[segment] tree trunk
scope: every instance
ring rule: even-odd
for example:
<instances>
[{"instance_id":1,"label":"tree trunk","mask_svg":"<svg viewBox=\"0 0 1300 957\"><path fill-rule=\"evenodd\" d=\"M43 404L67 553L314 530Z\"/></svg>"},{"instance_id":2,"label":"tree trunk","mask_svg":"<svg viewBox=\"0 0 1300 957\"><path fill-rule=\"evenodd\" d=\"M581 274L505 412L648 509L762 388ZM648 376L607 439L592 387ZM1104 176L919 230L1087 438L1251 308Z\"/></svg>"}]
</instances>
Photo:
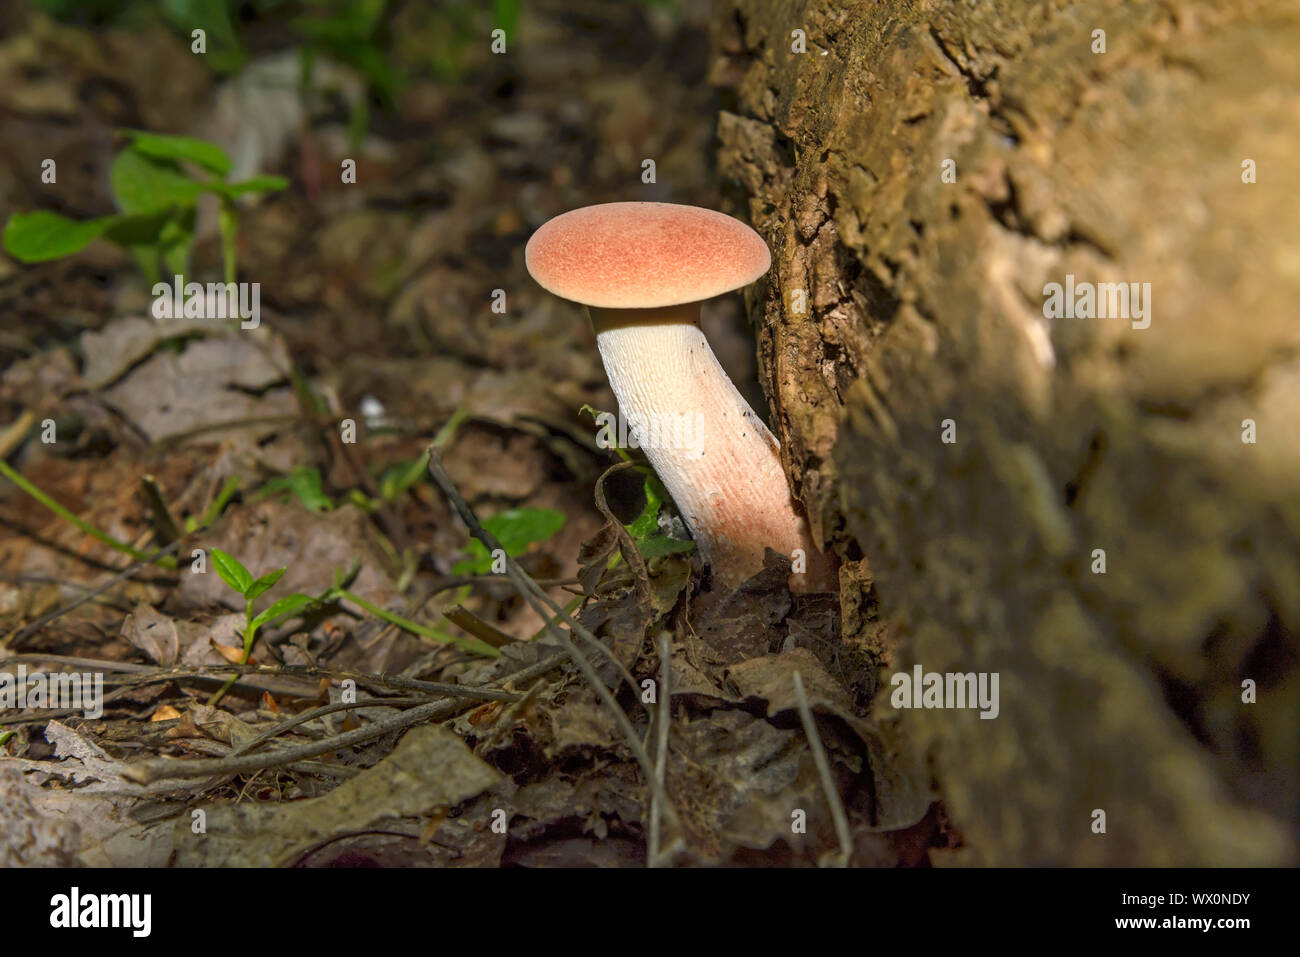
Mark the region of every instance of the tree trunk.
<instances>
[{"instance_id":1,"label":"tree trunk","mask_svg":"<svg viewBox=\"0 0 1300 957\"><path fill-rule=\"evenodd\" d=\"M1300 179L1300 11L1291 0L897 3L835 0L721 0L717 14L713 79L732 100L720 116L720 171L775 254L757 309L761 367L786 468L820 535L845 555L865 554L896 645L873 709L889 716L892 671L998 673L1001 711L990 721L970 710L912 709L899 717L918 753L928 754L945 806L965 845L956 860L993 864L1276 864L1296 862L1300 672L1300 207L1293 192ZM1125 309L1115 285L1088 309L1087 284L1139 283Z\"/></svg>"}]
</instances>

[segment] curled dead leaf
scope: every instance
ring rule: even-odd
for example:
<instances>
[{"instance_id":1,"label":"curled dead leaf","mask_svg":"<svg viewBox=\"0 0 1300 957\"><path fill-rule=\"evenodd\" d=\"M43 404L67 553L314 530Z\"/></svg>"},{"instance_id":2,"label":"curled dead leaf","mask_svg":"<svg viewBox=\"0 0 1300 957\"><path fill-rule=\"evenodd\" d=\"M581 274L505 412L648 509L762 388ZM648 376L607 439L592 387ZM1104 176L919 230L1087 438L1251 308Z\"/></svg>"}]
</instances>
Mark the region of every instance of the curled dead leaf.
<instances>
[{"instance_id":1,"label":"curled dead leaf","mask_svg":"<svg viewBox=\"0 0 1300 957\"><path fill-rule=\"evenodd\" d=\"M243 662L243 649L221 644L213 641L212 646L224 659L233 664L240 664L242 663L255 664L254 659L250 656L247 662Z\"/></svg>"}]
</instances>

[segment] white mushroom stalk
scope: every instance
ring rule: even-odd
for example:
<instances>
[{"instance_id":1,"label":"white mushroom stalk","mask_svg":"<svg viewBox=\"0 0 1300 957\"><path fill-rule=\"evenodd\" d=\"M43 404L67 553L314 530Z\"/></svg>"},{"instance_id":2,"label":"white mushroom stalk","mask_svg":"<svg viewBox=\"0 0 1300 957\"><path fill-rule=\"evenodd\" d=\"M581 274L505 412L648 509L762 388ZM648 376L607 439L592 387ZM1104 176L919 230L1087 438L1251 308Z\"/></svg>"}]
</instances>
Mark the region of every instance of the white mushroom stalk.
<instances>
[{"instance_id":1,"label":"white mushroom stalk","mask_svg":"<svg viewBox=\"0 0 1300 957\"><path fill-rule=\"evenodd\" d=\"M744 400L715 357L699 325L701 301L753 281L767 270L771 258L760 236L729 216L695 207L648 203L617 203L576 210L549 221L531 238L526 255L530 272L547 290L589 306L600 352L623 418L680 510L716 580L730 588L762 570L766 547L793 559L792 588L799 591L833 590L835 576L792 498L780 460L778 441Z\"/></svg>"}]
</instances>

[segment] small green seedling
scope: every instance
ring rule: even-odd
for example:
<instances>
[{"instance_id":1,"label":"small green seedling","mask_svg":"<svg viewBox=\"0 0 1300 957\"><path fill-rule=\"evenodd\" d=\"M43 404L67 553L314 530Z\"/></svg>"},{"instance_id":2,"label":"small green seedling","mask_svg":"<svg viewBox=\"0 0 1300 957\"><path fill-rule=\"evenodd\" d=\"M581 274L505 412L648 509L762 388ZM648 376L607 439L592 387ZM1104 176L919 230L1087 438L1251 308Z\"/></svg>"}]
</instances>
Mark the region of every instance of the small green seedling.
<instances>
[{"instance_id":1,"label":"small green seedling","mask_svg":"<svg viewBox=\"0 0 1300 957\"><path fill-rule=\"evenodd\" d=\"M241 562L222 550L213 548L211 552L214 567L222 581L244 598L246 622L244 632L244 650L239 664L247 664L259 629L270 622L308 607L317 608L342 600L350 601L373 615L416 635L444 644L451 644L470 652L488 657L499 657L500 652L492 646L473 638L465 638L423 625L388 611L349 590L346 586L359 569L359 562L349 571L336 573L332 586L317 597L296 593L283 597L258 614L254 615L254 602L275 585L286 572L287 565L255 579ZM209 704L217 703L239 676L233 675L210 700Z\"/></svg>"},{"instance_id":2,"label":"small green seedling","mask_svg":"<svg viewBox=\"0 0 1300 957\"><path fill-rule=\"evenodd\" d=\"M291 497L295 498L305 507L313 511L328 511L334 508L335 502L322 490L322 478L317 467L296 467L290 474L270 480L251 496L250 501L257 501L279 494L282 501L288 501Z\"/></svg>"},{"instance_id":3,"label":"small green seedling","mask_svg":"<svg viewBox=\"0 0 1300 957\"><path fill-rule=\"evenodd\" d=\"M397 464L383 470L378 476L376 483L378 497L374 498L357 488L348 489L347 496L349 501L371 512L378 510L386 504L396 504L417 484L422 480L427 471L428 457L427 452L415 458Z\"/></svg>"},{"instance_id":4,"label":"small green seedling","mask_svg":"<svg viewBox=\"0 0 1300 957\"><path fill-rule=\"evenodd\" d=\"M255 601L278 582L287 570L287 565L255 579L242 563L222 550L214 548L211 551L214 567L222 581L244 598L246 622L244 632L244 648L239 664L246 664L250 657L258 629L273 620L317 602L315 598L299 593L292 594L278 600L260 614L254 615L253 610ZM238 674L233 674L209 700L209 705L216 705L238 678Z\"/></svg>"},{"instance_id":5,"label":"small green seedling","mask_svg":"<svg viewBox=\"0 0 1300 957\"><path fill-rule=\"evenodd\" d=\"M385 470L381 475L378 482L378 488L381 497L385 502L394 503L400 499L425 476L428 466L428 453L426 452L407 462L400 463Z\"/></svg>"},{"instance_id":6,"label":"small green seedling","mask_svg":"<svg viewBox=\"0 0 1300 957\"><path fill-rule=\"evenodd\" d=\"M509 557L513 558L523 554L534 543L547 540L562 528L567 518L563 513L553 509L539 508L519 508L505 510L483 521L483 527L498 540ZM453 566L452 573L456 575L485 575L493 572L494 557L478 539L471 538L465 549L471 556Z\"/></svg>"},{"instance_id":7,"label":"small green seedling","mask_svg":"<svg viewBox=\"0 0 1300 957\"><path fill-rule=\"evenodd\" d=\"M239 216L237 201L243 195L281 190L287 186L287 179L263 174L233 184L224 181L234 164L223 150L213 143L189 137L123 130L130 142L114 161L110 173L111 188L121 213L79 222L47 210L13 214L7 222L3 236L4 250L23 263L43 262L72 255L102 236L130 251L151 286L159 282L165 267L168 277L187 275L199 197L208 192L220 198L219 226L222 239L225 282L237 281L236 244Z\"/></svg>"},{"instance_id":8,"label":"small green seedling","mask_svg":"<svg viewBox=\"0 0 1300 957\"><path fill-rule=\"evenodd\" d=\"M253 610L255 601L278 582L287 570L286 566L256 578L234 557L214 547L211 552L215 569L222 580L245 599L246 623L244 633L244 651L241 663L246 663L250 655L258 629L269 622L318 601L311 596L296 593L283 597L259 614L254 615Z\"/></svg>"}]
</instances>

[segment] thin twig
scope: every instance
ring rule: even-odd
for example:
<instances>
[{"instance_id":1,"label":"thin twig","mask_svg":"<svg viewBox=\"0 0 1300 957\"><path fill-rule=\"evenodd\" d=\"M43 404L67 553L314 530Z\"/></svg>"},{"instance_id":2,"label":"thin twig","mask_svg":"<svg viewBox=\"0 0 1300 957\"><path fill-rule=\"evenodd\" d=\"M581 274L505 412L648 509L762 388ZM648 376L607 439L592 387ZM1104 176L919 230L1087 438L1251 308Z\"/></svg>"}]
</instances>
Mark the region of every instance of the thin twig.
<instances>
[{"instance_id":1,"label":"thin twig","mask_svg":"<svg viewBox=\"0 0 1300 957\"><path fill-rule=\"evenodd\" d=\"M140 570L154 563L158 557L169 555L186 540L182 537L145 560L136 561L126 567L102 584L91 589L72 602L47 614L23 627L10 637L0 642L0 648L6 648L34 633L45 625L70 612L122 582L128 579Z\"/></svg>"},{"instance_id":2,"label":"thin twig","mask_svg":"<svg viewBox=\"0 0 1300 957\"><path fill-rule=\"evenodd\" d=\"M141 495L154 517L154 525L156 533L165 546L184 536L179 527L154 476L145 474L140 480Z\"/></svg>"},{"instance_id":3,"label":"thin twig","mask_svg":"<svg viewBox=\"0 0 1300 957\"><path fill-rule=\"evenodd\" d=\"M429 472L469 530L491 552L498 550L505 556L507 574L525 599L543 619L547 618L546 605L565 622L574 633L582 633L594 644L603 648L592 633L578 624L531 580L528 575L502 547L499 541L484 528L455 487L443 465L437 449L432 444L429 448ZM551 632L568 654L607 709L611 712L655 796L676 825L677 816L662 786L656 778L654 767L630 720L599 676L590 660L558 625L551 625Z\"/></svg>"},{"instance_id":4,"label":"thin twig","mask_svg":"<svg viewBox=\"0 0 1300 957\"><path fill-rule=\"evenodd\" d=\"M443 613L448 620L478 639L494 647L499 648L517 641L515 637L504 632L465 609L463 605L457 605Z\"/></svg>"},{"instance_id":5,"label":"thin twig","mask_svg":"<svg viewBox=\"0 0 1300 957\"><path fill-rule=\"evenodd\" d=\"M30 409L24 409L16 419L0 433L0 459L7 458L10 453L21 445L37 421L37 415L35 411Z\"/></svg>"},{"instance_id":6,"label":"thin twig","mask_svg":"<svg viewBox=\"0 0 1300 957\"><path fill-rule=\"evenodd\" d=\"M122 777L146 785L161 779L194 778L246 772L287 764L356 745L429 720L446 718L469 706L463 700L441 699L403 712L397 715L339 735L286 748L218 759L201 760L163 759L127 765L122 770Z\"/></svg>"},{"instance_id":7,"label":"thin twig","mask_svg":"<svg viewBox=\"0 0 1300 957\"><path fill-rule=\"evenodd\" d=\"M336 736L288 748L211 760L164 759L128 765L122 771L123 777L141 783L180 778L189 779L244 772L293 763L328 752L345 748L427 721L443 720L475 706L468 700L443 698L411 709L400 714ZM565 655L554 655L508 676L507 680L523 682L550 672L564 664Z\"/></svg>"},{"instance_id":8,"label":"thin twig","mask_svg":"<svg viewBox=\"0 0 1300 957\"><path fill-rule=\"evenodd\" d=\"M670 667L670 634L666 631L660 635L659 652L661 666L656 711L657 750L655 774L661 790L665 782L671 712ZM652 798L647 859L647 865L652 868L660 865L661 816L659 802Z\"/></svg>"},{"instance_id":9,"label":"thin twig","mask_svg":"<svg viewBox=\"0 0 1300 957\"><path fill-rule=\"evenodd\" d=\"M337 702L306 711L280 722L238 745L230 751L229 756L236 756L250 751L259 745L292 729L320 717L341 711L371 707L392 707L423 704L428 702L428 697L369 698L348 702Z\"/></svg>"},{"instance_id":10,"label":"thin twig","mask_svg":"<svg viewBox=\"0 0 1300 957\"><path fill-rule=\"evenodd\" d=\"M455 488L441 461L436 449L431 446L428 466L430 473L474 536L480 540L490 552L500 551L506 561L506 576L524 598L546 623L543 627L562 643L570 642L571 638L558 628L557 620L568 626L572 635L588 643L613 665L632 690L638 689L637 681L627 668L593 633L571 617L570 611L581 603L581 596L562 607L548 594L507 553L498 540L484 529ZM537 607L539 602L545 605L549 610ZM653 718L647 707L647 716Z\"/></svg>"},{"instance_id":11,"label":"thin twig","mask_svg":"<svg viewBox=\"0 0 1300 957\"><path fill-rule=\"evenodd\" d=\"M87 710L85 706L78 708L61 708L31 709L22 711L16 714L0 714L0 726L44 722L77 714L85 714ZM101 707L126 695L133 689L127 688L120 688L103 696L98 703Z\"/></svg>"},{"instance_id":12,"label":"thin twig","mask_svg":"<svg viewBox=\"0 0 1300 957\"><path fill-rule=\"evenodd\" d=\"M828 761L805 690L801 674L797 669L793 674L793 684L802 725L810 746L835 827L840 847L836 867L847 867L853 851L853 842L848 820L835 784Z\"/></svg>"},{"instance_id":13,"label":"thin twig","mask_svg":"<svg viewBox=\"0 0 1300 957\"><path fill-rule=\"evenodd\" d=\"M85 670L112 673L123 673L133 677L106 680L106 684L137 686L196 678L211 681L221 680L217 675L234 672L242 677L287 678L305 680L315 677L325 677L340 680L350 679L368 685L445 695L483 701L514 700L515 694L508 691L417 680L398 675L370 674L305 665L241 665L233 663L215 663L189 668L163 668L135 663L35 653L11 655L0 660L0 668L13 664L42 662ZM554 656L557 664L566 657ZM264 690L251 685L252 690Z\"/></svg>"}]
</instances>

